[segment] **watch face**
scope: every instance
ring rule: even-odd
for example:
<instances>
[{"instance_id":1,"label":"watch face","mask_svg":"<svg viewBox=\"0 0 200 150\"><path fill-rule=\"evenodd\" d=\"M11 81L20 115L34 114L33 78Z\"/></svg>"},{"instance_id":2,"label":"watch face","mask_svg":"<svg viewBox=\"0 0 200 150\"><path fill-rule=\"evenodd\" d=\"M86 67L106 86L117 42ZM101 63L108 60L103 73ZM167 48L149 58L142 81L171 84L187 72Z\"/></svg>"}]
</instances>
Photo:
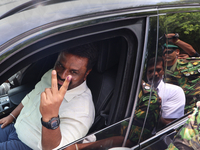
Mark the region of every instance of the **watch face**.
<instances>
[{"instance_id":1,"label":"watch face","mask_svg":"<svg viewBox=\"0 0 200 150\"><path fill-rule=\"evenodd\" d=\"M56 117L50 118L52 119L48 121L50 122L44 122L42 119L41 117L41 121L42 125L48 129L53 129L53 130L59 127L60 121L59 115L58 117Z\"/></svg>"},{"instance_id":2,"label":"watch face","mask_svg":"<svg viewBox=\"0 0 200 150\"><path fill-rule=\"evenodd\" d=\"M54 129L55 129L59 126L58 121L57 119L53 120L51 122L51 128Z\"/></svg>"}]
</instances>

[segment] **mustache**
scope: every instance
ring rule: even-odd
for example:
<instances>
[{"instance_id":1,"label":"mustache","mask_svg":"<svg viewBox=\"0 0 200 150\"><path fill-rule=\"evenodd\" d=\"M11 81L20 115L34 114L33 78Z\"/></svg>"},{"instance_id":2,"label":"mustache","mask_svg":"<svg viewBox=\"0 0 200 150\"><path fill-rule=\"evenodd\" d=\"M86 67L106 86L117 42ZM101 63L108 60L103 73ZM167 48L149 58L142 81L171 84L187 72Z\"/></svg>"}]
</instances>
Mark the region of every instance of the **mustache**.
<instances>
[{"instance_id":1,"label":"mustache","mask_svg":"<svg viewBox=\"0 0 200 150\"><path fill-rule=\"evenodd\" d=\"M57 79L58 79L64 82L65 80L66 79L62 79L57 73Z\"/></svg>"},{"instance_id":2,"label":"mustache","mask_svg":"<svg viewBox=\"0 0 200 150\"><path fill-rule=\"evenodd\" d=\"M57 73L57 79L58 79L64 82L65 80L66 79L62 79ZM68 86L69 86L73 83L72 82L71 80ZM58 85L60 86L62 85ZM61 87L59 87L59 88L60 88Z\"/></svg>"}]
</instances>

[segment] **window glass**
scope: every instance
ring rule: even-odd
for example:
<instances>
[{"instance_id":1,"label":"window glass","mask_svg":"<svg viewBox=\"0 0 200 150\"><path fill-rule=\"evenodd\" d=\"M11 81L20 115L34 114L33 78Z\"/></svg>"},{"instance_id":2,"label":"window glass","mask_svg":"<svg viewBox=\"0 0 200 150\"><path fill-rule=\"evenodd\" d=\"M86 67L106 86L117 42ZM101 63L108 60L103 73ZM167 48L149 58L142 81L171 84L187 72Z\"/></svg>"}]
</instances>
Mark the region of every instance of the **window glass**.
<instances>
[{"instance_id":1,"label":"window glass","mask_svg":"<svg viewBox=\"0 0 200 150\"><path fill-rule=\"evenodd\" d=\"M199 58L200 48L199 42L200 40L200 28L199 24L200 16L200 12L186 12L182 13L176 13L164 15L159 15L159 28L158 49L156 63L155 67L154 86L156 89L161 100L161 106L160 117L157 128L157 131L163 128L179 118L180 118L193 110L192 108L195 106L196 102L200 100L199 93L200 95L200 56ZM166 149L173 140L175 133L176 132L166 133L165 134L163 130L162 138L156 138L157 140L145 149ZM150 65L151 63L147 64Z\"/></svg>"},{"instance_id":2,"label":"window glass","mask_svg":"<svg viewBox=\"0 0 200 150\"><path fill-rule=\"evenodd\" d=\"M169 118L173 120L179 118L185 114L190 112L195 105L195 104L200 98L199 96L200 92L199 83L200 85L200 56L199 58L200 47L199 43L200 39L200 25L199 27L200 12L189 12L185 13L177 13L160 16L160 36L162 36L162 40L159 41L159 54L164 60L165 71L164 78L164 82L172 84L177 86L171 86L174 90L170 93L171 97L167 96L167 92L165 90L165 97L168 97L168 102L162 103L166 110L167 108L171 114ZM172 110L172 106L174 107Z\"/></svg>"},{"instance_id":3,"label":"window glass","mask_svg":"<svg viewBox=\"0 0 200 150\"><path fill-rule=\"evenodd\" d=\"M156 53L157 45L156 47L157 33L157 17L150 17L149 19L149 23L148 38L146 51L145 56L145 62L143 70L143 75L141 83L141 86L138 98L139 98L138 101L135 114L134 117L133 125L135 124L140 127L137 129L140 130L141 134L140 132L138 139L140 139L136 142L140 143L145 140L152 136L156 132L154 132L158 124L159 117L160 113L160 101L157 92L156 88L154 88L154 80L156 80L155 76L154 75L154 70ZM131 135L132 133L130 131L129 140L131 140ZM151 64L149 63L151 60Z\"/></svg>"},{"instance_id":4,"label":"window glass","mask_svg":"<svg viewBox=\"0 0 200 150\"><path fill-rule=\"evenodd\" d=\"M199 79L200 71L200 59L199 55L200 47L197 41L200 41L199 37L200 31L199 26L200 12L188 12L186 13L179 13L164 15L159 16L159 26L158 47L157 52L151 50L151 53L157 53L157 55L152 55L146 60L148 60L147 64L146 71L147 82L152 85L155 90L156 90L161 101L161 106L160 117L158 122L157 129L158 130L177 119L183 117L185 114L190 112L195 105L195 104L199 99L200 89L199 91L200 77ZM147 52L148 54L149 48Z\"/></svg>"}]
</instances>

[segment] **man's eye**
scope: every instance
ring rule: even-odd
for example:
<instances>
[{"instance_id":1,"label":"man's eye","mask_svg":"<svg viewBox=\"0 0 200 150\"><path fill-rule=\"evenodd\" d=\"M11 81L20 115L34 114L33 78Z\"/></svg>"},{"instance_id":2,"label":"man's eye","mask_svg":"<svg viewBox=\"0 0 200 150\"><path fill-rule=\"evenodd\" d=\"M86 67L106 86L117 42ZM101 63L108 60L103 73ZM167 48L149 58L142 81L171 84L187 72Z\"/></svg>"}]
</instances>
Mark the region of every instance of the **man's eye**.
<instances>
[{"instance_id":1,"label":"man's eye","mask_svg":"<svg viewBox=\"0 0 200 150\"><path fill-rule=\"evenodd\" d=\"M56 66L62 68L63 66L59 63L58 62Z\"/></svg>"},{"instance_id":2,"label":"man's eye","mask_svg":"<svg viewBox=\"0 0 200 150\"><path fill-rule=\"evenodd\" d=\"M75 71L71 71L72 74L77 74L77 72Z\"/></svg>"}]
</instances>

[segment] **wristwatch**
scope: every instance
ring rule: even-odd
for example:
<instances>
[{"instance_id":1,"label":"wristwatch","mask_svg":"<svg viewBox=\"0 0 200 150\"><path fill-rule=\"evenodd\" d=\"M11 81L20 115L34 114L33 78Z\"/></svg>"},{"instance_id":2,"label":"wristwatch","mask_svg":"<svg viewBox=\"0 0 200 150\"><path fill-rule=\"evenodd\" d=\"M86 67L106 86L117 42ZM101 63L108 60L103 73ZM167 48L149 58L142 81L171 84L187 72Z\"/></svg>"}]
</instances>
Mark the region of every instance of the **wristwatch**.
<instances>
[{"instance_id":1,"label":"wristwatch","mask_svg":"<svg viewBox=\"0 0 200 150\"><path fill-rule=\"evenodd\" d=\"M48 122L44 122L42 119L41 117L41 121L42 125L48 129L52 129L53 130L59 127L60 121L59 114L58 117L54 117L49 120Z\"/></svg>"}]
</instances>

